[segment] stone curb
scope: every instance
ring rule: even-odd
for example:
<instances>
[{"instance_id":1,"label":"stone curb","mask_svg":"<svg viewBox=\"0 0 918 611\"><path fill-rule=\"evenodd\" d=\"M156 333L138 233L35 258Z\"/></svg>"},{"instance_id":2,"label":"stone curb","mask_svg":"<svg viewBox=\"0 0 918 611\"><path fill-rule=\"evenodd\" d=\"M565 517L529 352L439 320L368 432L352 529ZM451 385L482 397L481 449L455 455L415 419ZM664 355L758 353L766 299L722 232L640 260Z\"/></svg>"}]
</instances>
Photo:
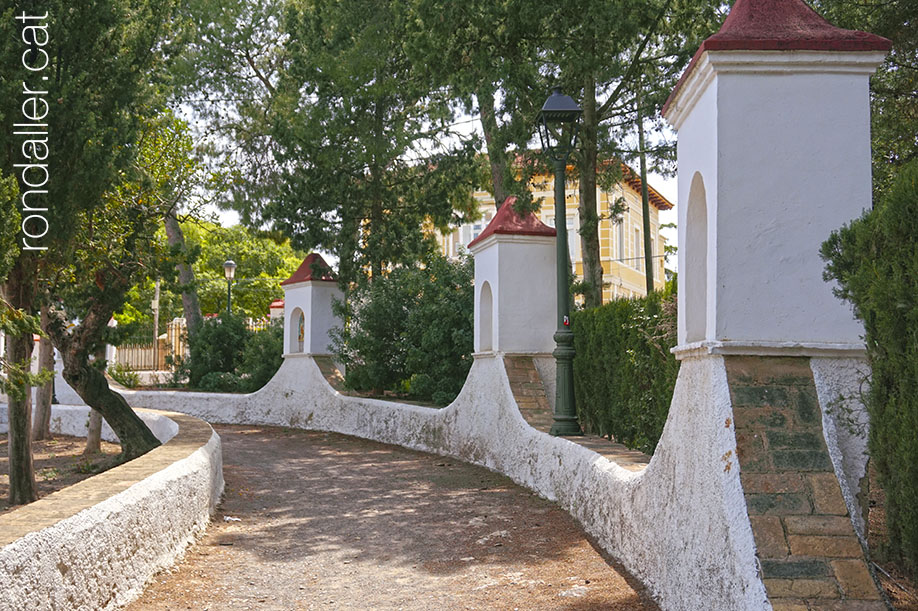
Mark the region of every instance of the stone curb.
<instances>
[{"instance_id":1,"label":"stone curb","mask_svg":"<svg viewBox=\"0 0 918 611\"><path fill-rule=\"evenodd\" d=\"M144 416L176 423L179 431L162 446L137 459L52 494L0 517L0 610L116 609L137 597L153 574L171 565L206 526L223 492L221 439L206 422L184 414L142 410Z\"/></svg>"}]
</instances>

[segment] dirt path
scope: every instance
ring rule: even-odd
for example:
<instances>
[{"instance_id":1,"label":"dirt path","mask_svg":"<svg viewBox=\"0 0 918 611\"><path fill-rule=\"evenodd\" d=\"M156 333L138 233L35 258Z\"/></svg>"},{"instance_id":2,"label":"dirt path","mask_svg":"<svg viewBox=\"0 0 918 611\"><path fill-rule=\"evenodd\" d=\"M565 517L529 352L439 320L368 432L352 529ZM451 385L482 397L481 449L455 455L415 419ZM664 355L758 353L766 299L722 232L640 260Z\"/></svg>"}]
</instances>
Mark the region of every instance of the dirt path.
<instances>
[{"instance_id":1,"label":"dirt path","mask_svg":"<svg viewBox=\"0 0 918 611\"><path fill-rule=\"evenodd\" d=\"M527 609L657 609L632 579L627 580L592 547L583 532L565 512L492 472L449 459L339 435L263 427L217 426L224 443L225 497L209 530L171 573L158 575L140 599L127 608L133 611L156 609Z\"/></svg>"}]
</instances>

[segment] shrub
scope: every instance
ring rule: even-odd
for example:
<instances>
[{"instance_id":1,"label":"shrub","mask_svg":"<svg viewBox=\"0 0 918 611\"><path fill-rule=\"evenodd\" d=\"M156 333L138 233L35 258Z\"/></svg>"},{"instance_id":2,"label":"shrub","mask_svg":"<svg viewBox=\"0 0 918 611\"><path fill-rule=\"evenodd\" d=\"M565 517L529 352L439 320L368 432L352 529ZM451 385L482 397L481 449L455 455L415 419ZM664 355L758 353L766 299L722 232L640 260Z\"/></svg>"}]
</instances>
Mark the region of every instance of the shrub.
<instances>
[{"instance_id":1,"label":"shrub","mask_svg":"<svg viewBox=\"0 0 918 611\"><path fill-rule=\"evenodd\" d=\"M578 416L585 431L611 438L632 448L652 453L658 441L667 417L679 366L670 350L676 343L676 297L670 286L666 292L652 294L646 298L616 300L597 308L574 312L572 316L572 327L575 339L574 382Z\"/></svg>"},{"instance_id":2,"label":"shrub","mask_svg":"<svg viewBox=\"0 0 918 611\"><path fill-rule=\"evenodd\" d=\"M832 234L822 247L822 256L827 262L825 278L838 281L836 295L852 303L857 317L864 322L868 357L873 371L867 403L870 419L869 450L882 487L886 491L889 546L892 552L901 556L912 573L918 571L918 423L918 224L918 161L913 161L903 169L884 199L872 210Z\"/></svg>"},{"instance_id":3,"label":"shrub","mask_svg":"<svg viewBox=\"0 0 918 611\"><path fill-rule=\"evenodd\" d=\"M238 365L242 360L243 351L251 332L247 329L244 318L224 312L217 317L205 321L189 341L188 377L190 387L201 388L202 379L208 374L215 372L235 373Z\"/></svg>"},{"instance_id":4,"label":"shrub","mask_svg":"<svg viewBox=\"0 0 918 611\"><path fill-rule=\"evenodd\" d=\"M274 320L266 329L252 333L243 349L240 363L236 371L243 381L243 389L250 393L263 387L275 374L283 362L283 320Z\"/></svg>"},{"instance_id":5,"label":"shrub","mask_svg":"<svg viewBox=\"0 0 918 611\"><path fill-rule=\"evenodd\" d=\"M358 390L402 390L415 397L447 405L461 390L472 364L474 283L472 263L469 257L451 261L439 255L432 255L422 268L395 268L386 277L377 278L352 292L346 328L336 330L333 344L339 359L345 364L347 385Z\"/></svg>"},{"instance_id":6,"label":"shrub","mask_svg":"<svg viewBox=\"0 0 918 611\"><path fill-rule=\"evenodd\" d=\"M197 389L208 392L238 392L244 389L245 381L234 373L213 371L206 374L201 378Z\"/></svg>"},{"instance_id":7,"label":"shrub","mask_svg":"<svg viewBox=\"0 0 918 611\"><path fill-rule=\"evenodd\" d=\"M108 369L108 373L111 378L126 388L134 388L140 386L140 378L137 372L136 372L127 365L119 363L113 363Z\"/></svg>"}]
</instances>

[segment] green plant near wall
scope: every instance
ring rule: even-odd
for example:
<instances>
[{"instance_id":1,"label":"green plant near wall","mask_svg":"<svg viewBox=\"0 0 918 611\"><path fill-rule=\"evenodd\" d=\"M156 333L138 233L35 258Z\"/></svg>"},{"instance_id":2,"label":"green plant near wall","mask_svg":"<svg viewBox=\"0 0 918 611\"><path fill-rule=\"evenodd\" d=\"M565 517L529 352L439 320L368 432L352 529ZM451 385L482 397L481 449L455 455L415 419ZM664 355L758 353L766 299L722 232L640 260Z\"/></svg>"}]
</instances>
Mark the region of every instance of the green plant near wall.
<instances>
[{"instance_id":1,"label":"green plant near wall","mask_svg":"<svg viewBox=\"0 0 918 611\"><path fill-rule=\"evenodd\" d=\"M578 416L585 431L610 438L631 448L652 453L659 439L668 414L679 366L670 349L676 344L676 297L670 286L664 293L654 293L644 298L615 300L600 307L574 312L572 322L575 340L574 382Z\"/></svg>"},{"instance_id":2,"label":"green plant near wall","mask_svg":"<svg viewBox=\"0 0 918 611\"><path fill-rule=\"evenodd\" d=\"M867 402L870 419L869 452L878 473L880 486L886 491L889 544L892 552L901 556L912 574L918 573L918 220L918 159L901 171L887 194L871 211L832 234L822 247L822 256L827 262L825 279L838 281L836 295L852 303L857 317L864 322L868 356L873 371Z\"/></svg>"},{"instance_id":3,"label":"green plant near wall","mask_svg":"<svg viewBox=\"0 0 918 611\"><path fill-rule=\"evenodd\" d=\"M346 366L348 387L362 391L401 391L414 398L431 401L439 405L446 405L456 397L464 383L472 364L474 292L472 260L466 256L453 261L436 254L429 254L421 267L397 267L352 291L347 309L339 306L339 315L348 318L349 325L335 330L333 343L337 356Z\"/></svg>"}]
</instances>

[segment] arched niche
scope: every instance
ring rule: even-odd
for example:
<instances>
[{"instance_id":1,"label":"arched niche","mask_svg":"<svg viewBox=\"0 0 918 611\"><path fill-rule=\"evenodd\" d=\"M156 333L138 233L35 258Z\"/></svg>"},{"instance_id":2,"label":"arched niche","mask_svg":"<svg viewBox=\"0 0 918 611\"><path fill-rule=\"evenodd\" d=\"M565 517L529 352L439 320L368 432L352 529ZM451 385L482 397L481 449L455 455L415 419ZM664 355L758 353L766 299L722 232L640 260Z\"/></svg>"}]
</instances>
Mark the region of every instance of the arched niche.
<instances>
[{"instance_id":1,"label":"arched niche","mask_svg":"<svg viewBox=\"0 0 918 611\"><path fill-rule=\"evenodd\" d=\"M479 352L493 351L493 300L492 291L489 283L486 281L482 283L479 296Z\"/></svg>"},{"instance_id":2,"label":"arched niche","mask_svg":"<svg viewBox=\"0 0 918 611\"><path fill-rule=\"evenodd\" d=\"M708 229L706 192L702 175L696 171L692 179L689 193L686 223L685 270L680 270L680 274L684 274L686 342L690 343L704 340L706 336L707 302L707 277Z\"/></svg>"},{"instance_id":3,"label":"arched niche","mask_svg":"<svg viewBox=\"0 0 918 611\"><path fill-rule=\"evenodd\" d=\"M289 340L288 353L301 353L304 351L305 337L305 313L298 307L293 310L289 319Z\"/></svg>"}]
</instances>

